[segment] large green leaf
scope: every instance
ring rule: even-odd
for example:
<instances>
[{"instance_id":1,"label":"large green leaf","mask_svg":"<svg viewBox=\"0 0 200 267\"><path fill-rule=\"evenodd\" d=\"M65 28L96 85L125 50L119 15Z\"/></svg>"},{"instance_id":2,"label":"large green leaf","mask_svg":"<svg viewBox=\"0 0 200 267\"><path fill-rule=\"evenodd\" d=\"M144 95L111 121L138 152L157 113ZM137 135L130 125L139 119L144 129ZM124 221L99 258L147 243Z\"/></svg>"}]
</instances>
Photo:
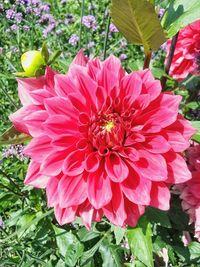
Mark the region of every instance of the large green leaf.
<instances>
[{"instance_id":1,"label":"large green leaf","mask_svg":"<svg viewBox=\"0 0 200 267\"><path fill-rule=\"evenodd\" d=\"M120 251L118 246L117 245L109 244L111 243L107 240L109 239L105 239L102 243L99 249L99 251L101 254L103 261L102 267L111 267L109 266L116 267L121 267L122 265L122 250Z\"/></svg>"},{"instance_id":2,"label":"large green leaf","mask_svg":"<svg viewBox=\"0 0 200 267\"><path fill-rule=\"evenodd\" d=\"M64 258L65 256L65 263L68 265L66 266L75 267L78 260L82 255L84 250L84 247L77 238L72 232L67 232L63 229L53 226L54 230L56 234L56 239L57 243L60 253Z\"/></svg>"},{"instance_id":3,"label":"large green leaf","mask_svg":"<svg viewBox=\"0 0 200 267\"><path fill-rule=\"evenodd\" d=\"M147 221L146 217L143 216L140 220L136 228L129 228L127 231L128 242L131 250L134 256L144 264L149 267L153 267L154 266L153 259L152 250L153 252L152 242L151 235L152 237L151 224Z\"/></svg>"},{"instance_id":4,"label":"large green leaf","mask_svg":"<svg viewBox=\"0 0 200 267\"><path fill-rule=\"evenodd\" d=\"M143 45L146 54L151 50L157 50L160 46L162 44L166 41L164 33L157 15L155 12L154 6L146 0L112 0L111 12L111 16L114 23L121 33L125 36L128 41L133 43L137 45Z\"/></svg>"},{"instance_id":5,"label":"large green leaf","mask_svg":"<svg viewBox=\"0 0 200 267\"><path fill-rule=\"evenodd\" d=\"M15 144L19 144L31 139L31 137L30 136L23 133L21 133L14 128L14 126L11 126L10 128L3 133L0 137L0 145Z\"/></svg>"},{"instance_id":6,"label":"large green leaf","mask_svg":"<svg viewBox=\"0 0 200 267\"><path fill-rule=\"evenodd\" d=\"M171 37L175 35L180 29L197 20L200 19L200 1L198 0L174 0L173 2L172 0L167 10L164 15L162 20L162 24L164 28L167 32L168 33L168 37Z\"/></svg>"}]
</instances>

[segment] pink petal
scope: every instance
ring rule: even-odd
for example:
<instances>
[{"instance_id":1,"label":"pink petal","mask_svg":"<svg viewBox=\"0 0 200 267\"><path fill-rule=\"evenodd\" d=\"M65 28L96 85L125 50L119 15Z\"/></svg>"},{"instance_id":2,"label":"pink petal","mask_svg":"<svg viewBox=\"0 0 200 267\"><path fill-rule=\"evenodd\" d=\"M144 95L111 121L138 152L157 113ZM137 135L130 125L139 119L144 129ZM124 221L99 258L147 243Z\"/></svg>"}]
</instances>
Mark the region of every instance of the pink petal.
<instances>
[{"instance_id":1,"label":"pink petal","mask_svg":"<svg viewBox=\"0 0 200 267\"><path fill-rule=\"evenodd\" d=\"M88 59L84 54L83 49L79 50L78 54L76 56L73 61L73 63L78 65L85 66L87 65Z\"/></svg>"},{"instance_id":2,"label":"pink petal","mask_svg":"<svg viewBox=\"0 0 200 267\"><path fill-rule=\"evenodd\" d=\"M111 200L112 196L112 194L110 182L109 178L106 176L104 172L101 172L100 170L94 173L90 173L87 180L88 196L88 198L91 204L97 209L99 209L106 205Z\"/></svg>"},{"instance_id":3,"label":"pink petal","mask_svg":"<svg viewBox=\"0 0 200 267\"><path fill-rule=\"evenodd\" d=\"M70 75L57 74L55 77L55 91L57 95L62 97L66 97L69 95L67 94L73 93L77 91L77 89L72 77L68 76Z\"/></svg>"},{"instance_id":4,"label":"pink petal","mask_svg":"<svg viewBox=\"0 0 200 267\"><path fill-rule=\"evenodd\" d=\"M21 102L24 106L28 105L33 104L33 100L30 94L32 91L43 88L45 84L45 80L44 76L40 76L42 77L32 78L19 78L17 79L18 83L18 87L19 97L21 101Z\"/></svg>"},{"instance_id":5,"label":"pink petal","mask_svg":"<svg viewBox=\"0 0 200 267\"><path fill-rule=\"evenodd\" d=\"M127 226L135 227L137 224L139 219L143 214L145 210L144 206L137 205L131 202L127 199L125 197L125 204L127 217L125 221L125 224L129 225Z\"/></svg>"},{"instance_id":6,"label":"pink petal","mask_svg":"<svg viewBox=\"0 0 200 267\"><path fill-rule=\"evenodd\" d=\"M89 172L94 172L99 168L100 162L100 158L97 152L93 152L91 153L86 157L85 162L85 170Z\"/></svg>"},{"instance_id":7,"label":"pink petal","mask_svg":"<svg viewBox=\"0 0 200 267\"><path fill-rule=\"evenodd\" d=\"M46 99L44 102L45 107L47 111L50 116L55 115L66 115L69 119L73 119L72 118L77 120L79 115L79 114L68 99L63 97L53 97Z\"/></svg>"},{"instance_id":8,"label":"pink petal","mask_svg":"<svg viewBox=\"0 0 200 267\"><path fill-rule=\"evenodd\" d=\"M50 177L46 187L46 192L48 204L48 207L54 207L58 202L58 184L60 179L58 178L60 177Z\"/></svg>"},{"instance_id":9,"label":"pink petal","mask_svg":"<svg viewBox=\"0 0 200 267\"><path fill-rule=\"evenodd\" d=\"M48 98L52 97L53 95L48 91L44 89L40 89L32 91L29 93L30 97L31 99L32 97L32 103L34 103L36 105L43 105L45 99Z\"/></svg>"},{"instance_id":10,"label":"pink petal","mask_svg":"<svg viewBox=\"0 0 200 267\"><path fill-rule=\"evenodd\" d=\"M46 131L47 134L53 137L57 137L58 135L73 134L77 132L78 131L78 127L75 121L73 120L69 120L69 118L67 116L63 115L51 115L43 124L43 126Z\"/></svg>"},{"instance_id":11,"label":"pink petal","mask_svg":"<svg viewBox=\"0 0 200 267\"><path fill-rule=\"evenodd\" d=\"M71 176L73 176L81 174L84 170L84 164L85 153L86 152L82 151L77 150L79 151L74 151L69 154L66 158L63 165L63 170L64 174Z\"/></svg>"},{"instance_id":12,"label":"pink petal","mask_svg":"<svg viewBox=\"0 0 200 267\"><path fill-rule=\"evenodd\" d=\"M65 159L67 154L68 154L68 150L63 150L65 151L55 151L46 157L41 165L41 172L46 175L53 176L55 176L61 173L64 160Z\"/></svg>"},{"instance_id":13,"label":"pink petal","mask_svg":"<svg viewBox=\"0 0 200 267\"><path fill-rule=\"evenodd\" d=\"M144 150L138 150L140 157L139 161L137 162L132 163L132 165L133 169L137 170L137 171L139 174L141 176L152 181L163 181L167 179L167 165L165 160L163 156L158 154L153 154Z\"/></svg>"},{"instance_id":14,"label":"pink petal","mask_svg":"<svg viewBox=\"0 0 200 267\"><path fill-rule=\"evenodd\" d=\"M69 223L74 222L76 218L76 215L77 207L75 206L67 208L62 208L57 204L54 209L55 213L56 220L57 220L60 225L63 225Z\"/></svg>"},{"instance_id":15,"label":"pink petal","mask_svg":"<svg viewBox=\"0 0 200 267\"><path fill-rule=\"evenodd\" d=\"M113 153L106 157L105 164L105 169L109 178L115 182L121 182L125 179L126 179L129 173L129 172L128 168L126 164L121 157L117 156L119 155L115 153Z\"/></svg>"},{"instance_id":16,"label":"pink petal","mask_svg":"<svg viewBox=\"0 0 200 267\"><path fill-rule=\"evenodd\" d=\"M142 205L149 205L150 201L150 197L151 185L152 184L150 180L140 177L139 176L137 173L132 170L129 175L127 179L122 182L121 187L123 192L130 201L137 204Z\"/></svg>"},{"instance_id":17,"label":"pink petal","mask_svg":"<svg viewBox=\"0 0 200 267\"><path fill-rule=\"evenodd\" d=\"M142 88L142 81L140 77L136 72L133 72L125 76L124 77L121 82L120 87L121 85L121 93L120 91L121 97L127 97L129 104L131 104L137 99L141 92Z\"/></svg>"},{"instance_id":18,"label":"pink petal","mask_svg":"<svg viewBox=\"0 0 200 267\"><path fill-rule=\"evenodd\" d=\"M104 213L107 218L114 224L118 226L122 227L125 225L125 221L127 217L127 215L125 209L124 199L123 194L118 184L114 183L112 185L112 189L113 195L111 200L110 203L103 208Z\"/></svg>"},{"instance_id":19,"label":"pink petal","mask_svg":"<svg viewBox=\"0 0 200 267\"><path fill-rule=\"evenodd\" d=\"M59 202L59 206L62 208L66 208L72 206L77 206L84 202L86 200L87 196L87 189L86 187L87 185L84 179L83 175L75 176L68 176L64 175L59 182L58 189Z\"/></svg>"},{"instance_id":20,"label":"pink petal","mask_svg":"<svg viewBox=\"0 0 200 267\"><path fill-rule=\"evenodd\" d=\"M38 106L33 105L30 105L23 107L18 110L14 113L9 116L9 118L12 122L17 130L24 133L29 134L30 134L29 130L28 130L27 126L24 121L25 117L39 110L40 110Z\"/></svg>"},{"instance_id":21,"label":"pink petal","mask_svg":"<svg viewBox=\"0 0 200 267\"><path fill-rule=\"evenodd\" d=\"M167 141L163 136L159 135L155 135L153 136L147 136L144 144L144 148L148 151L152 153L164 153L168 152L171 148L170 144Z\"/></svg>"},{"instance_id":22,"label":"pink petal","mask_svg":"<svg viewBox=\"0 0 200 267\"><path fill-rule=\"evenodd\" d=\"M170 153L165 154L166 162L167 160L168 172L168 178L166 181L166 182L171 183L176 183L174 184L186 182L192 178L191 174L183 157L177 153L170 152Z\"/></svg>"},{"instance_id":23,"label":"pink petal","mask_svg":"<svg viewBox=\"0 0 200 267\"><path fill-rule=\"evenodd\" d=\"M41 174L40 169L40 164L37 163L33 161L31 161L31 163L29 165L26 176L24 182L26 184L33 186L37 188L45 188L49 180L49 177L45 175Z\"/></svg>"},{"instance_id":24,"label":"pink petal","mask_svg":"<svg viewBox=\"0 0 200 267\"><path fill-rule=\"evenodd\" d=\"M44 135L45 136L41 136L33 138L30 142L25 148L23 152L34 160L34 161L39 162L40 162L52 152L52 147L50 146L51 140L49 137Z\"/></svg>"},{"instance_id":25,"label":"pink petal","mask_svg":"<svg viewBox=\"0 0 200 267\"><path fill-rule=\"evenodd\" d=\"M83 223L88 231L89 230L91 229L91 225L93 218L95 210L94 209L91 204L87 201L83 203L79 208L79 214L81 218Z\"/></svg>"},{"instance_id":26,"label":"pink petal","mask_svg":"<svg viewBox=\"0 0 200 267\"><path fill-rule=\"evenodd\" d=\"M160 182L154 182L152 183L151 196L151 200L150 205L156 208L163 210L169 210L170 206L170 193L169 189L164 183Z\"/></svg>"}]
</instances>

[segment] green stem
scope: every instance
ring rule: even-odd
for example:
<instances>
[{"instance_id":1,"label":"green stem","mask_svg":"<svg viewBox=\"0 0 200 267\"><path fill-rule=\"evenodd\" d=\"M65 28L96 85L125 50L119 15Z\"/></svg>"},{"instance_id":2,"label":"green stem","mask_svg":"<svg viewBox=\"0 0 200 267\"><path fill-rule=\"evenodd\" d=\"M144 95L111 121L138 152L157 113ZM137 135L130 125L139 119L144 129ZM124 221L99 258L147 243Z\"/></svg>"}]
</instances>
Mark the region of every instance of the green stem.
<instances>
[{"instance_id":1,"label":"green stem","mask_svg":"<svg viewBox=\"0 0 200 267\"><path fill-rule=\"evenodd\" d=\"M2 84L1 88L6 97L7 97L12 105L17 109L18 109L18 107L15 103L13 99L9 96L8 92L5 90L3 86L4 86L2 82L1 84Z\"/></svg>"},{"instance_id":2,"label":"green stem","mask_svg":"<svg viewBox=\"0 0 200 267\"><path fill-rule=\"evenodd\" d=\"M81 49L82 34L82 22L84 14L84 0L82 0L81 9L81 20L80 24L79 39L79 49Z\"/></svg>"},{"instance_id":3,"label":"green stem","mask_svg":"<svg viewBox=\"0 0 200 267\"><path fill-rule=\"evenodd\" d=\"M107 24L105 38L104 42L103 57L104 61L106 59L106 55L107 45L108 40L109 30L111 19L111 17L109 16Z\"/></svg>"},{"instance_id":4,"label":"green stem","mask_svg":"<svg viewBox=\"0 0 200 267\"><path fill-rule=\"evenodd\" d=\"M17 188L20 193L20 195L24 195L25 197L25 195L21 193L21 191L19 187L6 173L1 170L0 169L0 174L4 176L7 180L9 180L12 185L16 188Z\"/></svg>"},{"instance_id":5,"label":"green stem","mask_svg":"<svg viewBox=\"0 0 200 267\"><path fill-rule=\"evenodd\" d=\"M10 188L5 185L1 183L0 182L0 186L1 186L14 194L20 196L24 196L20 193L16 192Z\"/></svg>"}]
</instances>

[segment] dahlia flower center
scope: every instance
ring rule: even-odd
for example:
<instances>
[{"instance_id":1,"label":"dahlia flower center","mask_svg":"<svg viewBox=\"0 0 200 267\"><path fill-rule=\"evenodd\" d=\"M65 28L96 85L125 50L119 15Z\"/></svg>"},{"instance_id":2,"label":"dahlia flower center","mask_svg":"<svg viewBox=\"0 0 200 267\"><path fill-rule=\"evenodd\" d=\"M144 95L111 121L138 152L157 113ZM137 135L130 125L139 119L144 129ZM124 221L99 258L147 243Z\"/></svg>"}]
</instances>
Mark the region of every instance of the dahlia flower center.
<instances>
[{"instance_id":1,"label":"dahlia flower center","mask_svg":"<svg viewBox=\"0 0 200 267\"><path fill-rule=\"evenodd\" d=\"M121 145L124 139L125 131L124 127L123 126L123 122L119 115L120 114L113 113L111 114L101 114L96 117L92 122L90 126L89 133L89 135L91 142L96 149L99 149L103 147L110 148L117 145Z\"/></svg>"},{"instance_id":2,"label":"dahlia flower center","mask_svg":"<svg viewBox=\"0 0 200 267\"><path fill-rule=\"evenodd\" d=\"M108 121L105 125L104 127L103 125L103 129L104 129L108 132L110 133L112 130L114 126L114 125L113 121Z\"/></svg>"}]
</instances>

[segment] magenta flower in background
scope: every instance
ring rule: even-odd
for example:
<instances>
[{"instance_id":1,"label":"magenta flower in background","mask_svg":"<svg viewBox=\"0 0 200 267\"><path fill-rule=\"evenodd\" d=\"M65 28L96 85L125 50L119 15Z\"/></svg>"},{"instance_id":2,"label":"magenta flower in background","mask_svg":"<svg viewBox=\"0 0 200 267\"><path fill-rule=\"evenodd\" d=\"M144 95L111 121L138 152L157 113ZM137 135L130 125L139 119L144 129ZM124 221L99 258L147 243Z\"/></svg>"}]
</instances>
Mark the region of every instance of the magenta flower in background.
<instances>
[{"instance_id":1,"label":"magenta flower in background","mask_svg":"<svg viewBox=\"0 0 200 267\"><path fill-rule=\"evenodd\" d=\"M195 236L198 240L200 243L200 193L199 195L200 189L200 145L196 144L188 149L186 154L189 168L192 174L192 179L176 187L181 191L180 197L182 200L182 204L183 210L187 212L189 215L190 219L190 223L194 223L195 227Z\"/></svg>"},{"instance_id":2,"label":"magenta flower in background","mask_svg":"<svg viewBox=\"0 0 200 267\"><path fill-rule=\"evenodd\" d=\"M178 80L179 81L180 81L184 79L189 75L187 74L199 74L200 54L200 20L198 20L187 26L179 32L177 43L170 70L170 74L173 78ZM167 40L167 57L168 57L171 44L171 40Z\"/></svg>"}]
</instances>

